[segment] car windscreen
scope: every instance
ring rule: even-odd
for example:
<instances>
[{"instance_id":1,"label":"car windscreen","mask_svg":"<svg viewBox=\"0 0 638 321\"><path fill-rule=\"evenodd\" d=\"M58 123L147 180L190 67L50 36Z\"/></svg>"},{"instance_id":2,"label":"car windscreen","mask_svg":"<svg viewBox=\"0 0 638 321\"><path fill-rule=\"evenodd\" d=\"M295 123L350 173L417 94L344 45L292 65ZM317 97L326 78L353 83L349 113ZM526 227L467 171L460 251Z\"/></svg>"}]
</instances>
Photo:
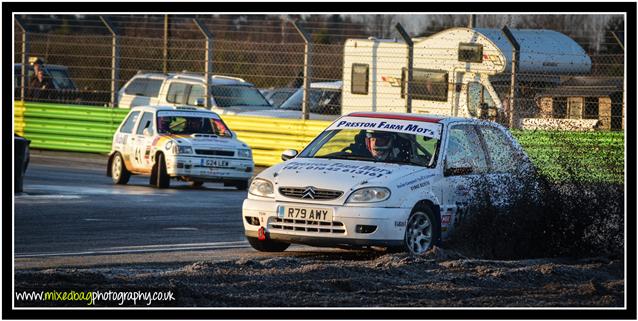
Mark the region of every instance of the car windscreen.
<instances>
[{"instance_id":1,"label":"car windscreen","mask_svg":"<svg viewBox=\"0 0 638 321\"><path fill-rule=\"evenodd\" d=\"M325 131L297 157L306 158L319 158L353 160L376 162L408 164L412 165L432 167L438 151L440 138L417 134L391 131L364 129L336 129Z\"/></svg>"},{"instance_id":2,"label":"car windscreen","mask_svg":"<svg viewBox=\"0 0 638 321\"><path fill-rule=\"evenodd\" d=\"M231 132L221 120L213 117L209 117L205 115L190 115L187 113L173 114L159 113L157 117L157 129L159 134L173 134L180 135L203 134L210 134L225 137L232 137Z\"/></svg>"},{"instance_id":3,"label":"car windscreen","mask_svg":"<svg viewBox=\"0 0 638 321\"><path fill-rule=\"evenodd\" d=\"M240 106L271 106L269 102L262 95L257 88L249 86L219 85L211 86L211 91L216 103L219 107Z\"/></svg>"},{"instance_id":4,"label":"car windscreen","mask_svg":"<svg viewBox=\"0 0 638 321\"><path fill-rule=\"evenodd\" d=\"M58 89L76 89L75 85L73 83L69 77L69 76L66 70L47 68L47 70L46 70L55 84Z\"/></svg>"},{"instance_id":5,"label":"car windscreen","mask_svg":"<svg viewBox=\"0 0 638 321\"><path fill-rule=\"evenodd\" d=\"M325 114L340 114L340 92L333 90L311 89L309 91L309 100L310 112ZM291 96L287 100L281 104L278 108L286 110L296 110L300 111L302 109L303 93L303 89L299 89Z\"/></svg>"}]
</instances>

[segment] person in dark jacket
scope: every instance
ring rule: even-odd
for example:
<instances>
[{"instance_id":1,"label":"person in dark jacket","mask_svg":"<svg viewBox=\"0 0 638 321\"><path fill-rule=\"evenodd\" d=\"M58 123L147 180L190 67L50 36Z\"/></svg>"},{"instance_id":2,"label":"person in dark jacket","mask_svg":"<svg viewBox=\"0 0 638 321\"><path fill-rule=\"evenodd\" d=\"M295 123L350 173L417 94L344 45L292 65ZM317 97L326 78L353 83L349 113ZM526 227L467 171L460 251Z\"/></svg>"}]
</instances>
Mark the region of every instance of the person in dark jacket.
<instances>
[{"instance_id":1,"label":"person in dark jacket","mask_svg":"<svg viewBox=\"0 0 638 321\"><path fill-rule=\"evenodd\" d=\"M36 73L34 78L31 79L28 86L29 90L28 96L31 100L36 101L41 101L45 102L50 101L52 96L55 89L52 81L49 77L45 76L44 71L40 68Z\"/></svg>"}]
</instances>

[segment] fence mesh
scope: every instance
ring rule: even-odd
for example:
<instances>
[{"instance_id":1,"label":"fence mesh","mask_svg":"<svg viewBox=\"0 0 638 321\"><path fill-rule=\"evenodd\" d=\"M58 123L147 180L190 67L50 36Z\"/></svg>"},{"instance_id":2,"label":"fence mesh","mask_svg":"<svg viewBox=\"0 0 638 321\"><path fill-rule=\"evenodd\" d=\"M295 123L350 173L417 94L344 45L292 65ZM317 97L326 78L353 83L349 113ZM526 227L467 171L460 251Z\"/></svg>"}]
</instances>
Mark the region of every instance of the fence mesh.
<instances>
[{"instance_id":1,"label":"fence mesh","mask_svg":"<svg viewBox=\"0 0 638 321\"><path fill-rule=\"evenodd\" d=\"M16 23L14 40L15 78L15 98L21 99L20 64L23 54L45 60L45 74L55 83L43 89L36 76L29 76L25 100L108 106L112 105L112 83L119 90L138 73L153 72L160 73L205 72L206 39L192 19L197 17L212 35L212 74L241 78L255 85L275 108L296 110L300 118L305 50L304 40L290 20L301 19L303 28L311 35L311 89L308 103L311 119L333 119L339 114L355 110L405 111L408 94L412 99L412 112L497 117L505 124L513 111L518 120L572 120L571 126L588 126L592 124L606 130L621 130L624 125L624 48L622 43L624 24L623 16L593 17L572 15L564 18L565 24L556 24L557 18L539 15L514 19L510 16L484 15L477 23L490 27L509 23L510 28L551 28L568 36L584 49L592 64L586 68L575 63L573 71L566 69L555 73L522 68L517 72L514 99L510 101L512 77L508 60L499 62L498 53L486 47L479 57L472 57L471 49L463 59L481 59L494 69L505 68L500 72L475 72L451 67L458 59L459 42L455 40L441 41L424 49L419 43L453 27L464 27L468 21L459 15L438 15L418 32L412 32L415 42L412 83L407 84L407 48L394 28L396 17L381 15L345 17L338 15L250 15L246 16L228 15L185 16L181 15L121 15L108 17L118 34L116 79L112 79L113 63L113 37L98 15L21 15L20 20L28 36L26 54L22 49L22 28ZM532 50L533 54L551 56L557 60L575 60L559 48L551 48L540 45ZM590 27L577 29L567 22L594 20ZM522 50L521 61L525 60L530 52ZM383 37L389 40L369 40L368 37ZM551 67L552 61L536 61ZM359 39L356 43L347 39Z\"/></svg>"}]
</instances>

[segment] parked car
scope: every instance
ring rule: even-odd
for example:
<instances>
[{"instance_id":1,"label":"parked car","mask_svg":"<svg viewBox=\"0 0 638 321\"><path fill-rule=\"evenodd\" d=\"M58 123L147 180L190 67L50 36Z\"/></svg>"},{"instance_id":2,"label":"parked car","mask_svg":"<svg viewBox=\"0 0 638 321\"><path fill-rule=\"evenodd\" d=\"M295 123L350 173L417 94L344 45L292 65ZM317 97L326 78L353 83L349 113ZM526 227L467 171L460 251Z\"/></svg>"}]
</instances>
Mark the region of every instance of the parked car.
<instances>
[{"instance_id":1,"label":"parked car","mask_svg":"<svg viewBox=\"0 0 638 321\"><path fill-rule=\"evenodd\" d=\"M205 182L222 182L227 186L234 186L241 190L245 190L252 175L254 166L251 148L236 138L236 134L231 131L216 113L200 108L181 106L138 106L132 108L113 136L112 150L109 155L106 176L110 176L115 184L126 184L132 174L150 175L150 184L160 188L165 188L169 186L171 178L188 181L198 188Z\"/></svg>"},{"instance_id":2,"label":"parked car","mask_svg":"<svg viewBox=\"0 0 638 321\"><path fill-rule=\"evenodd\" d=\"M68 67L62 65L48 64L44 64L43 68L45 75L51 79L55 90L51 92L51 101L57 101L64 102L73 101L80 98L80 94L78 89L69 74ZM14 94L17 99L21 95L20 91L22 84L21 78L22 76L22 64L16 63L14 66ZM34 75L33 65L28 65L27 80L27 87L29 81Z\"/></svg>"},{"instance_id":3,"label":"parked car","mask_svg":"<svg viewBox=\"0 0 638 321\"><path fill-rule=\"evenodd\" d=\"M186 73L169 73L139 72L120 89L118 95L118 108L125 108L144 105L182 105L203 107L205 103L205 78L202 74ZM242 112L267 109L273 109L270 104L253 84L239 78L217 75L213 75L210 80L211 104L211 110L219 114L236 114Z\"/></svg>"},{"instance_id":4,"label":"parked car","mask_svg":"<svg viewBox=\"0 0 638 321\"><path fill-rule=\"evenodd\" d=\"M338 247L377 246L402 249L414 254L423 253L449 236L456 226L462 222L469 206L474 199L470 190L471 182L481 177L487 179L490 195L496 203L506 201L510 195L503 186L515 178L514 171L534 171L533 166L521 147L504 127L492 122L474 119L410 114L357 112L342 117L335 121L299 154L294 150L286 150L281 157L284 161L263 171L253 179L242 209L245 235L253 248L260 251L283 251L292 243Z\"/></svg>"},{"instance_id":5,"label":"parked car","mask_svg":"<svg viewBox=\"0 0 638 321\"><path fill-rule=\"evenodd\" d=\"M316 120L333 120L339 117L341 112L341 95L342 81L335 81L333 82L319 82L311 83L309 100L310 104L309 115L309 119ZM245 112L240 114L242 116L252 116L280 118L301 119L302 117L303 88L298 88L288 99L275 109Z\"/></svg>"},{"instance_id":6,"label":"parked car","mask_svg":"<svg viewBox=\"0 0 638 321\"><path fill-rule=\"evenodd\" d=\"M273 107L277 108L291 96L298 91L298 88L284 87L279 88L267 89L262 91L265 97Z\"/></svg>"}]
</instances>

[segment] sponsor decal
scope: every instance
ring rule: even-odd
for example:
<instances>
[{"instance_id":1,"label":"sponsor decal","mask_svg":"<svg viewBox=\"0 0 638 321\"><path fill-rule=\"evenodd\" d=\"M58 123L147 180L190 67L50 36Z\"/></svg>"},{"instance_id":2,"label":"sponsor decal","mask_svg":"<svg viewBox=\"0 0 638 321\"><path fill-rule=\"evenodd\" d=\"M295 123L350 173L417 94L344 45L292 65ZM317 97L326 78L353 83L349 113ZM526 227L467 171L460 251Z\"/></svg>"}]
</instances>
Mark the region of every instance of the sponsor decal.
<instances>
[{"instance_id":1,"label":"sponsor decal","mask_svg":"<svg viewBox=\"0 0 638 321\"><path fill-rule=\"evenodd\" d=\"M433 138L440 138L442 124L409 120L393 119L384 119L361 117L344 117L333 123L327 130L352 129L361 129L378 130L395 132L420 135Z\"/></svg>"},{"instance_id":2,"label":"sponsor decal","mask_svg":"<svg viewBox=\"0 0 638 321\"><path fill-rule=\"evenodd\" d=\"M395 221L395 227L402 227L406 226L406 222L404 221Z\"/></svg>"},{"instance_id":3,"label":"sponsor decal","mask_svg":"<svg viewBox=\"0 0 638 321\"><path fill-rule=\"evenodd\" d=\"M395 186L398 188L402 188L411 185L410 188L411 190L415 190L415 189L427 186L431 183L428 182L430 181L420 182L426 180L434 176L434 174L432 174L425 176L421 176L415 179L413 179L409 181L403 182Z\"/></svg>"},{"instance_id":4,"label":"sponsor decal","mask_svg":"<svg viewBox=\"0 0 638 321\"><path fill-rule=\"evenodd\" d=\"M118 134L115 139L116 144L125 144L127 139L128 135L124 134Z\"/></svg>"},{"instance_id":5,"label":"sponsor decal","mask_svg":"<svg viewBox=\"0 0 638 321\"><path fill-rule=\"evenodd\" d=\"M292 170L315 171L337 172L342 173L348 173L358 175L374 177L383 177L381 176L392 174L392 171L387 169L368 165L352 165L338 162L332 163L314 163L292 162L283 166L282 170Z\"/></svg>"}]
</instances>

